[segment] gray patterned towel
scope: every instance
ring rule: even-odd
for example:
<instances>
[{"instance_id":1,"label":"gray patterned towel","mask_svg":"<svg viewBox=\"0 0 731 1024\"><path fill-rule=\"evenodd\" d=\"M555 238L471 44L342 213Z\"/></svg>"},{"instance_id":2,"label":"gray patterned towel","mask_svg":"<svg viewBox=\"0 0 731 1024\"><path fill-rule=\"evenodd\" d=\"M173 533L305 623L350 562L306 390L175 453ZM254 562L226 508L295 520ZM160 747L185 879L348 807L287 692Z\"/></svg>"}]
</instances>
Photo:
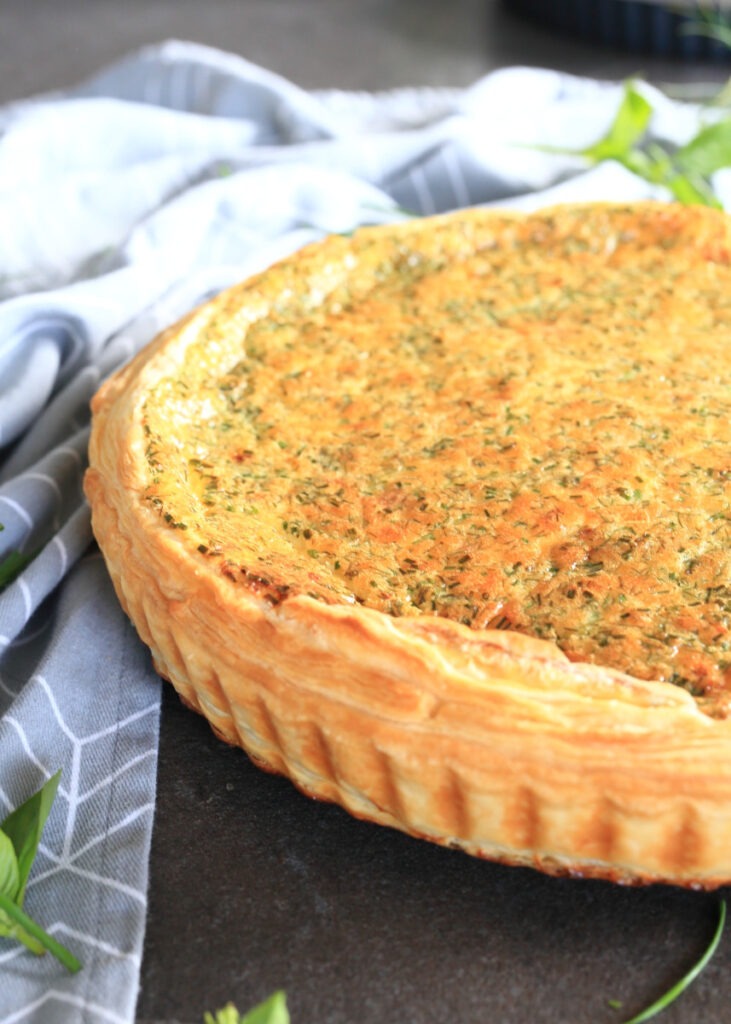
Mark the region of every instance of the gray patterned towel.
<instances>
[{"instance_id":1,"label":"gray patterned towel","mask_svg":"<svg viewBox=\"0 0 731 1024\"><path fill-rule=\"evenodd\" d=\"M134 1019L146 908L147 869L155 796L160 687L145 652L121 612L92 539L82 491L91 396L100 380L169 323L211 294L320 236L364 224L491 201L531 207L562 198L636 198L649 194L646 186L615 165L588 171L574 159L545 153L532 144L587 145L611 122L621 87L522 67L495 72L468 90L403 90L385 94L310 93L235 56L176 41L134 55L67 94L45 96L0 110L0 566L24 565L19 575L0 592L0 820L60 768L61 783L30 879L25 908L84 962L80 973L70 976L52 956L37 957L0 938L0 1023L130 1022ZM662 134L681 139L697 126L698 112L655 97Z\"/></svg>"}]
</instances>

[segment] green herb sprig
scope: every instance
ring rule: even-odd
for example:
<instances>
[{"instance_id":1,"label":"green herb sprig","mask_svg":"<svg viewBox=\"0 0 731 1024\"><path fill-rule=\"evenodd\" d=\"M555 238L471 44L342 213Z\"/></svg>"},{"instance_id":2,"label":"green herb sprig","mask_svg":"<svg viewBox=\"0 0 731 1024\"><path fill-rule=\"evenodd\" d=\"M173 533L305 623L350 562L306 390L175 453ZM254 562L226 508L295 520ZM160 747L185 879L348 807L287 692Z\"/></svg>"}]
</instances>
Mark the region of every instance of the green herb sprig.
<instances>
[{"instance_id":1,"label":"green herb sprig","mask_svg":"<svg viewBox=\"0 0 731 1024\"><path fill-rule=\"evenodd\" d=\"M714 11L698 9L696 18L689 20L681 25L679 30L681 34L703 36L717 41L731 49L731 20L720 11Z\"/></svg>"},{"instance_id":2,"label":"green herb sprig","mask_svg":"<svg viewBox=\"0 0 731 1024\"><path fill-rule=\"evenodd\" d=\"M623 1024L642 1024L656 1016L677 999L695 980L705 968L715 953L721 940L725 925L726 917L726 902L722 900L719 904L718 919L716 928L710 943L701 957L688 972L665 993L648 1007Z\"/></svg>"},{"instance_id":3,"label":"green herb sprig","mask_svg":"<svg viewBox=\"0 0 731 1024\"><path fill-rule=\"evenodd\" d=\"M666 188L676 200L684 204L697 204L721 208L721 204L713 191L712 177L715 172L731 165L731 118L724 118L701 127L695 136L682 146L670 148L647 138L654 107L633 79L625 82L621 101L613 120L605 134L589 146L581 149L542 147L545 151L582 158L592 166L612 159L649 183Z\"/></svg>"},{"instance_id":4,"label":"green herb sprig","mask_svg":"<svg viewBox=\"0 0 731 1024\"><path fill-rule=\"evenodd\" d=\"M72 974L80 970L81 964L71 952L59 943L22 910L28 878L36 855L42 832L56 794L61 772L57 772L41 788L7 817L0 826L0 936L17 940L38 956L49 950Z\"/></svg>"},{"instance_id":5,"label":"green herb sprig","mask_svg":"<svg viewBox=\"0 0 731 1024\"><path fill-rule=\"evenodd\" d=\"M204 1024L290 1024L290 1016L287 1008L285 992L277 991L267 999L250 1010L244 1015L240 1015L234 1004L230 1003L214 1013L204 1013Z\"/></svg>"}]
</instances>

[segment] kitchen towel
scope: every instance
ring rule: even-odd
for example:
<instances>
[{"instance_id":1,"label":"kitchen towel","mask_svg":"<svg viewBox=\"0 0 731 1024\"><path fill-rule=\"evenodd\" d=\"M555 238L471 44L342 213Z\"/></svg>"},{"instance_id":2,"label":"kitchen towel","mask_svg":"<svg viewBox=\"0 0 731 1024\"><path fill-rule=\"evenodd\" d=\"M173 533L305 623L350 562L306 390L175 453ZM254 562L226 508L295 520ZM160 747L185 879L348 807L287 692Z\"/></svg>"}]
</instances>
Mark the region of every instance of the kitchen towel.
<instances>
[{"instance_id":1,"label":"kitchen towel","mask_svg":"<svg viewBox=\"0 0 731 1024\"><path fill-rule=\"evenodd\" d=\"M578 158L547 151L547 147L582 147L605 132L621 99L622 87L539 69L509 68L494 72L467 89L418 89L372 94L309 92L239 57L175 40L134 54L66 93L46 95L0 108L0 557L0 672L0 820L60 768L61 783L30 878L25 909L80 958L84 969L72 976L51 956L38 958L6 939L0 939L0 1023L133 1022L145 926L149 846L154 817L160 686L145 651L121 611L94 543L82 490L89 425L89 400L99 382L168 324L217 291L328 233L476 204L529 208L564 199L630 199L664 195L614 163L588 169ZM701 112L648 89L656 109L651 131L665 142L681 142L696 132ZM716 189L731 198L727 172L719 173Z\"/></svg>"}]
</instances>

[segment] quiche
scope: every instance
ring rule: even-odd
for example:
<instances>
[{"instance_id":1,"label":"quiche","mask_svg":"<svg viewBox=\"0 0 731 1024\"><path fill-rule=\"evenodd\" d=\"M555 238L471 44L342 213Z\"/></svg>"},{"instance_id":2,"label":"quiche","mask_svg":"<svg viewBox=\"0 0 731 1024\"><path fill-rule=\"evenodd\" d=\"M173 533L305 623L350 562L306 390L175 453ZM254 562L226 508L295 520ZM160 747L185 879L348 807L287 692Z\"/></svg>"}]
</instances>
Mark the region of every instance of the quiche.
<instances>
[{"instance_id":1,"label":"quiche","mask_svg":"<svg viewBox=\"0 0 731 1024\"><path fill-rule=\"evenodd\" d=\"M307 795L340 804L354 815L490 859L560 874L710 888L731 880L731 221L718 210L648 202L563 206L528 214L479 209L373 227L320 241L195 309L104 384L95 398L86 488L95 532L118 595L159 671L224 740L239 745L263 768L286 775Z\"/></svg>"}]
</instances>

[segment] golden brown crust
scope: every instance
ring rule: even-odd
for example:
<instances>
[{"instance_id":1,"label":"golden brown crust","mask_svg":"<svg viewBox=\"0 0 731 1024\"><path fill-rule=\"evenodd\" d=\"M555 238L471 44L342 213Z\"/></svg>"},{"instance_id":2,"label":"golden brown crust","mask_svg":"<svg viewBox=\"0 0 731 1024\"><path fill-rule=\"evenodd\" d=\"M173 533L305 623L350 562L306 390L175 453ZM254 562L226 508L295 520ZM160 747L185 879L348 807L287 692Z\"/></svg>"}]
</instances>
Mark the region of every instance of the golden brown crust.
<instances>
[{"instance_id":1,"label":"golden brown crust","mask_svg":"<svg viewBox=\"0 0 731 1024\"><path fill-rule=\"evenodd\" d=\"M103 387L96 397L87 487L95 531L120 599L161 672L226 741L242 746L256 762L290 777L307 794L339 803L354 814L478 855L552 872L607 878L626 883L654 881L709 887L731 881L731 719L709 717L686 690L658 680L644 680L604 665L570 661L554 643L510 630L471 628L453 619L428 615L397 617L352 601L294 590L276 595L250 575L233 578L199 549L198 536L167 521L150 501L149 429L145 411L151 393L180 370L187 348L209 332L208 360L215 367L232 329L241 332L280 303L293 266L289 262L245 287L226 293L165 333ZM308 288L289 302L296 311L343 287L342 271L355 291L374 273L369 247L357 238L331 240L297 258ZM452 220L458 245L491 216L483 212ZM400 226L395 235L414 244L445 224ZM353 268L342 255L364 253Z\"/></svg>"}]
</instances>

